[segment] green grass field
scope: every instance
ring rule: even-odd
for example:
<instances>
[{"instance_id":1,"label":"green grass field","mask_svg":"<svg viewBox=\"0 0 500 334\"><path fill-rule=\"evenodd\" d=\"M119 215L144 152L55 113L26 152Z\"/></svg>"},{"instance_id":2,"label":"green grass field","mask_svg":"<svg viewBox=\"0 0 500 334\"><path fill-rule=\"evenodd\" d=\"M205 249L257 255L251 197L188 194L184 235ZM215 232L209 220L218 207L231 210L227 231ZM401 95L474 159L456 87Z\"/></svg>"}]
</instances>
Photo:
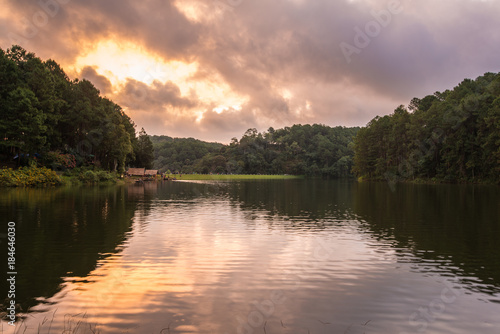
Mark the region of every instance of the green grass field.
<instances>
[{"instance_id":1,"label":"green grass field","mask_svg":"<svg viewBox=\"0 0 500 334\"><path fill-rule=\"evenodd\" d=\"M298 179L303 178L303 176L287 175L228 175L206 174L182 174L181 178L178 174L171 174L170 177L174 177L178 180L252 180L275 179Z\"/></svg>"}]
</instances>

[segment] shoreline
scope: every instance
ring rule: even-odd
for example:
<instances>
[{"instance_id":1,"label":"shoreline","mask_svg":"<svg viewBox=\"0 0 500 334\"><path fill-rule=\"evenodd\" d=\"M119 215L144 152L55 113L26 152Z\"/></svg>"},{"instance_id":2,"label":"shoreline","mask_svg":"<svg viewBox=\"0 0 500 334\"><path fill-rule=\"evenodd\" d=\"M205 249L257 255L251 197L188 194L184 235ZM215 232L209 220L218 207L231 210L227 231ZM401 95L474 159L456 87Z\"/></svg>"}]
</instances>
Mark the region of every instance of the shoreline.
<instances>
[{"instance_id":1,"label":"shoreline","mask_svg":"<svg viewBox=\"0 0 500 334\"><path fill-rule=\"evenodd\" d=\"M57 172L45 167L38 167L32 166L17 169L7 168L0 169L0 187L11 188L32 188L51 187L93 185L131 184L137 181L142 180L146 182L173 181L221 181L244 180L281 180L306 179L306 175L292 175L282 174L278 175L262 174L176 174L168 174L169 181L158 175L148 179L131 176L124 176L115 172L110 172L102 170L73 170L65 173ZM382 182L392 184L414 184L437 185L443 184L500 186L499 184L490 180L478 180L474 181L454 180L453 181L435 178L429 179L422 178L410 179L388 179L360 177L356 179L358 183L378 183Z\"/></svg>"},{"instance_id":2,"label":"shoreline","mask_svg":"<svg viewBox=\"0 0 500 334\"><path fill-rule=\"evenodd\" d=\"M36 188L74 186L91 185L131 184L140 180L147 182L195 180L259 180L290 179L305 179L304 175L261 175L239 174L168 174L169 180L166 180L159 175L149 179L138 177L120 175L115 172L110 172L102 170L72 170L67 173L57 172L45 167L40 167L32 166L15 169L9 168L4 168L0 169L0 187L5 188Z\"/></svg>"},{"instance_id":3,"label":"shoreline","mask_svg":"<svg viewBox=\"0 0 500 334\"><path fill-rule=\"evenodd\" d=\"M282 179L301 179L306 178L302 175L273 175L265 174L261 175L243 174L183 174L180 177L179 174L171 174L168 176L172 178L176 177L176 181L191 180L259 180Z\"/></svg>"},{"instance_id":4,"label":"shoreline","mask_svg":"<svg viewBox=\"0 0 500 334\"><path fill-rule=\"evenodd\" d=\"M404 179L392 181L390 180L378 178L370 178L360 177L356 179L358 183L365 183L369 182L374 183L406 184L425 185L477 185L496 186L500 186L500 184L490 180L479 180L474 182L461 180L452 181L448 180L434 178L430 179L418 178L412 180L408 179Z\"/></svg>"}]
</instances>

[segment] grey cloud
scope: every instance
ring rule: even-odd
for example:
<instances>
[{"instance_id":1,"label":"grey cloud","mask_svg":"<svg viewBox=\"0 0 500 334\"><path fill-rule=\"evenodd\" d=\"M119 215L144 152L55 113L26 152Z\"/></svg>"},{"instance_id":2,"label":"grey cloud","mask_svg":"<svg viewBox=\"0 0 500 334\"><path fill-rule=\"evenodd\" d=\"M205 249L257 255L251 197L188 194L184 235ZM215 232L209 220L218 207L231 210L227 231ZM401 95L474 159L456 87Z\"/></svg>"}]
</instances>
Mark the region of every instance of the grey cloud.
<instances>
[{"instance_id":1,"label":"grey cloud","mask_svg":"<svg viewBox=\"0 0 500 334\"><path fill-rule=\"evenodd\" d=\"M240 137L244 130L255 127L258 124L253 113L242 110L227 109L219 113L209 110L205 111L202 118L199 123L205 137L215 140L225 142L227 143L233 137Z\"/></svg>"},{"instance_id":2,"label":"grey cloud","mask_svg":"<svg viewBox=\"0 0 500 334\"><path fill-rule=\"evenodd\" d=\"M219 136L245 130L253 125L263 127L289 125L293 123L320 122L331 125L363 125L378 114L391 113L397 105L409 103L410 99L453 87L465 77L474 78L486 72L499 70L500 32L498 21L500 2L467 0L417 1L401 0L401 12L391 16L389 23L370 39L370 43L353 54L351 63L347 63L340 47L342 42L354 45L355 27L364 31L367 23L376 21L372 13L386 10L390 2L370 1L326 0L292 1L245 0L230 10L221 11L212 1L195 0L204 11L199 21L189 21L176 7L173 1L71 0L25 46L43 57L71 59L85 43L103 37L123 38L137 43L165 58L199 62L200 70L192 79L221 77L233 90L249 99L240 111L227 111L218 114L208 110L199 123L189 111L193 108L209 108L190 97L183 97L175 83L155 83L151 87L129 80L117 97L117 101L130 109L167 113L173 123L159 126L153 119L137 118L158 131L181 131L189 136L209 138L209 131L217 131ZM30 17L39 9L37 2L25 0L8 0L7 4L17 18ZM11 21L14 30L21 31L20 19ZM289 89L293 95L290 99L283 98L283 88ZM221 1L230 8L232 2ZM309 106L307 112L296 112ZM135 117L141 117L139 112L134 112Z\"/></svg>"},{"instance_id":3,"label":"grey cloud","mask_svg":"<svg viewBox=\"0 0 500 334\"><path fill-rule=\"evenodd\" d=\"M197 102L181 95L181 92L178 86L171 82L162 83L158 81L154 81L151 85L146 85L145 83L129 78L117 96L118 103L119 103L128 108L146 111L151 111L162 112L165 107L170 107L182 109L188 109L196 106Z\"/></svg>"},{"instance_id":4,"label":"grey cloud","mask_svg":"<svg viewBox=\"0 0 500 334\"><path fill-rule=\"evenodd\" d=\"M89 66L85 66L82 70L80 74L81 77L88 80L94 84L95 87L99 89L102 94L108 94L112 92L112 85L110 81L104 76L100 75L96 72L95 68Z\"/></svg>"},{"instance_id":5,"label":"grey cloud","mask_svg":"<svg viewBox=\"0 0 500 334\"><path fill-rule=\"evenodd\" d=\"M148 134L166 135L174 137L190 137L199 132L196 122L196 116L183 114L183 116L169 109L163 109L161 113L148 113L144 112L132 113L131 117L138 126L139 127L144 127Z\"/></svg>"},{"instance_id":6,"label":"grey cloud","mask_svg":"<svg viewBox=\"0 0 500 334\"><path fill-rule=\"evenodd\" d=\"M243 57L253 65L238 71L224 70L232 65L225 63L212 63L215 67L220 68L232 87L240 88L254 98L255 104L273 100L271 96L276 93L265 84L279 82L273 86L288 85L290 80L307 82L309 79L321 85L345 81L359 87L359 96L376 93L383 100L397 100L396 105L408 102L412 97L430 93L453 86L465 77L475 77L489 70L495 70L495 60L489 55L498 54L500 47L496 18L500 8L499 4L462 1L445 1L438 12L431 12L428 17L419 16L420 8L434 8L430 1L422 1L417 4L403 1L402 13L391 16L391 23L381 29L380 34L371 38L370 44L354 56L351 64L347 64L339 47L342 40L354 45L355 27L363 29L368 22L376 20L369 12L384 10L387 4L381 3L376 7L366 6L361 3L355 6L342 1L319 1L301 2L299 6L291 2L269 2L259 1L247 2L235 11L233 18L243 21L246 34L238 34L238 39L218 43L218 53ZM246 84L241 84L240 80L247 82L250 77L264 80L252 80L262 86L263 90L253 90ZM322 104L322 98L313 101L317 109L340 109ZM314 99L312 89L302 89L304 99ZM450 21L439 19L449 13L458 18ZM345 94L341 89L326 94L341 96ZM238 27L231 19L219 24ZM476 28L479 22L485 26L479 36ZM480 39L487 39L488 43L478 44ZM365 111L374 108L367 103ZM481 48L487 48L488 52L478 52ZM346 113L346 109L331 113ZM353 117L369 112L357 112ZM268 111L272 110L272 104L268 104ZM352 104L349 109L357 109ZM333 117L329 123L335 122Z\"/></svg>"},{"instance_id":7,"label":"grey cloud","mask_svg":"<svg viewBox=\"0 0 500 334\"><path fill-rule=\"evenodd\" d=\"M204 117L198 121L196 116L191 114L182 114L170 109L165 109L160 113L140 113L133 117L134 121L140 126L145 126L149 134L162 134L174 137L190 137L201 138L208 141L215 141L224 143L228 143L232 137L240 137L245 130L257 126L251 113L247 113L240 111L225 111L220 114L210 110L204 112Z\"/></svg>"},{"instance_id":8,"label":"grey cloud","mask_svg":"<svg viewBox=\"0 0 500 334\"><path fill-rule=\"evenodd\" d=\"M10 7L16 19L11 31L21 37L25 48L31 47L41 50L50 48L74 57L78 55L85 43L100 38L112 37L128 39L164 53L170 58L174 57L180 59L191 58L188 49L197 42L199 35L197 26L191 23L172 5L172 1L149 0L143 2L114 0L103 1L91 0L73 0L69 1L53 0L38 1L20 0L5 0L6 4ZM47 18L43 25L38 25L33 17L40 13ZM26 34L26 26L33 28L35 33ZM49 3L54 4L47 9L39 3Z\"/></svg>"}]
</instances>

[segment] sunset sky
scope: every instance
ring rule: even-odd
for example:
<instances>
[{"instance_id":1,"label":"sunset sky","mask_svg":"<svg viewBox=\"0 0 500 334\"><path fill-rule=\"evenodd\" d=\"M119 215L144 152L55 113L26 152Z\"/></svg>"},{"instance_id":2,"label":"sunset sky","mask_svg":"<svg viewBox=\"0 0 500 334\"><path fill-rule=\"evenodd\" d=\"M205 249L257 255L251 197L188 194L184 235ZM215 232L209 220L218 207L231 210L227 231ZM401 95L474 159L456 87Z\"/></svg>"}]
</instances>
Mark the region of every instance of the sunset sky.
<instances>
[{"instance_id":1,"label":"sunset sky","mask_svg":"<svg viewBox=\"0 0 500 334\"><path fill-rule=\"evenodd\" d=\"M400 104L407 105L411 99L453 87L465 78L474 78L486 72L500 72L500 0L409 0L394 1L356 0L110 0L0 0L0 47L5 49L16 43L44 59L52 58L61 64L70 78L87 78L106 96L122 106L139 128L144 127L149 134L194 138L228 143L232 137L240 138L246 129L256 127L259 131L302 123L320 123L332 126L363 126L375 116L389 114Z\"/></svg>"}]
</instances>

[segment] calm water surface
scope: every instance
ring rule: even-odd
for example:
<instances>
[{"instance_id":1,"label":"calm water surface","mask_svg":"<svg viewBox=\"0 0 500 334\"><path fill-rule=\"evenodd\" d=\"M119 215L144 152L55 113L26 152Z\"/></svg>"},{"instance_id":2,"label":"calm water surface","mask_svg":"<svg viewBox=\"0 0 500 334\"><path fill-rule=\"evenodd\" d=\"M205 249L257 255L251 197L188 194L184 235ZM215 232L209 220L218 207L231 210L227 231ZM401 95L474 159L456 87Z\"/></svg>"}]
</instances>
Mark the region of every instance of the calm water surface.
<instances>
[{"instance_id":1,"label":"calm water surface","mask_svg":"<svg viewBox=\"0 0 500 334\"><path fill-rule=\"evenodd\" d=\"M17 263L16 300L18 307L17 333L268 333L320 334L330 333L500 333L500 188L448 185L398 185L394 192L384 183L357 183L345 181L305 180L277 180L273 181L204 182L171 182L124 186L47 189L2 189L0 195L0 214L4 231L9 220L17 223ZM14 329L3 321L0 333L14 333ZM5 241L2 243L2 262L6 263ZM2 295L9 290L2 279ZM7 307L8 299L3 301L3 311Z\"/></svg>"}]
</instances>

